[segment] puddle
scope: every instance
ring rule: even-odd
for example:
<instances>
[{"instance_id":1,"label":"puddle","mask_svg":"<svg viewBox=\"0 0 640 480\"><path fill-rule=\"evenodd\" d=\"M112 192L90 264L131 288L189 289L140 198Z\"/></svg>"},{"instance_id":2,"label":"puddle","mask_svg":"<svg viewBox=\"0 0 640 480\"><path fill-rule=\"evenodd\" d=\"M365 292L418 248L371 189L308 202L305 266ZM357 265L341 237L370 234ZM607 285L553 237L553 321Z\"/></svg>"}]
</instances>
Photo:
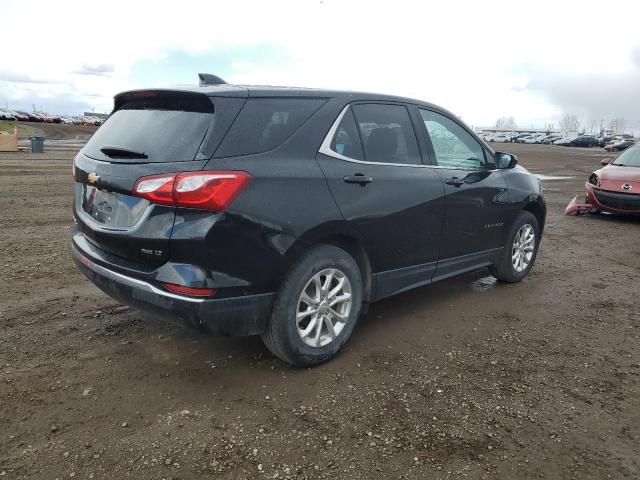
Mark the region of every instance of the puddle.
<instances>
[{"instance_id":1,"label":"puddle","mask_svg":"<svg viewBox=\"0 0 640 480\"><path fill-rule=\"evenodd\" d=\"M556 176L540 174L535 174L535 175L539 180L544 181L548 181L563 180L576 178L572 176Z\"/></svg>"},{"instance_id":2,"label":"puddle","mask_svg":"<svg viewBox=\"0 0 640 480\"><path fill-rule=\"evenodd\" d=\"M477 292L484 291L489 289L494 288L497 283L497 279L492 276L487 276L476 280L472 282L470 286L472 290Z\"/></svg>"}]
</instances>

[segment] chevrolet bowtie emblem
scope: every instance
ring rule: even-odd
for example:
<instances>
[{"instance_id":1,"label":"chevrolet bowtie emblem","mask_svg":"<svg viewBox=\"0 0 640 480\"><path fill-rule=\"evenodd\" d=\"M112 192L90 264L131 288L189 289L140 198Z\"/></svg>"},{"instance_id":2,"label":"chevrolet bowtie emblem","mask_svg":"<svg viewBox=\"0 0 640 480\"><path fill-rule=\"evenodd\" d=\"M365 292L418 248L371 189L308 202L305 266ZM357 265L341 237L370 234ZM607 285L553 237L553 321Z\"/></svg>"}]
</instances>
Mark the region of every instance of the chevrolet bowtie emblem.
<instances>
[{"instance_id":1,"label":"chevrolet bowtie emblem","mask_svg":"<svg viewBox=\"0 0 640 480\"><path fill-rule=\"evenodd\" d=\"M94 173L90 173L87 178L88 178L89 183L96 184L100 180L100 176Z\"/></svg>"}]
</instances>

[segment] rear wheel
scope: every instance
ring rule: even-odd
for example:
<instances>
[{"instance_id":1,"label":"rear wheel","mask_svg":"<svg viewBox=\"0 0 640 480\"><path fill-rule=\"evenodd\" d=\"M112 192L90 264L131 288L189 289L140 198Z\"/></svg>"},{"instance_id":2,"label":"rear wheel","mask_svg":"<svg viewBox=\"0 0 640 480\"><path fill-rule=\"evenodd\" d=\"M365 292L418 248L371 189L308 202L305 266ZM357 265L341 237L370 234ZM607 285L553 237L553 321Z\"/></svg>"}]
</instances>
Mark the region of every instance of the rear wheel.
<instances>
[{"instance_id":1,"label":"rear wheel","mask_svg":"<svg viewBox=\"0 0 640 480\"><path fill-rule=\"evenodd\" d=\"M527 211L521 211L513 224L502 253L497 261L490 269L491 272L498 280L511 283L519 282L527 276L533 266L537 254L540 235L539 234L539 226L536 217L531 213Z\"/></svg>"},{"instance_id":2,"label":"rear wheel","mask_svg":"<svg viewBox=\"0 0 640 480\"><path fill-rule=\"evenodd\" d=\"M275 299L271 317L262 339L269 350L280 359L295 366L313 366L324 362L335 356L351 335L360 312L362 300L362 279L358 265L348 253L337 247L329 245L319 245L308 252L296 262L287 275Z\"/></svg>"}]
</instances>

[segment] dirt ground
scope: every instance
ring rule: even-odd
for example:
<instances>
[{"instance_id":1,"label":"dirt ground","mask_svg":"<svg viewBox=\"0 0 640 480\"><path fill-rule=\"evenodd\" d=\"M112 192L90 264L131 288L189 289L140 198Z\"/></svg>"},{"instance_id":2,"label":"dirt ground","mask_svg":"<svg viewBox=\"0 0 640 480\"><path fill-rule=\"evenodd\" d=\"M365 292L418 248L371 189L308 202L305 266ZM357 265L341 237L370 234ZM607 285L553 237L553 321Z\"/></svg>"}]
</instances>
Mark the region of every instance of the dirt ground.
<instances>
[{"instance_id":1,"label":"dirt ground","mask_svg":"<svg viewBox=\"0 0 640 480\"><path fill-rule=\"evenodd\" d=\"M518 154L520 163L536 173L572 178L543 181L549 209L545 234L534 270L527 280L517 285L496 284L485 270L425 287L379 302L362 318L345 350L333 361L314 369L292 369L272 357L257 338L213 338L162 322L114 302L89 283L73 266L70 256L73 142L48 140L46 154L0 154L0 284L0 478L133 478L137 479L248 478L404 478L569 479L640 478L640 242L640 220L610 216L564 217L563 210L604 156L602 150L507 144L503 149Z\"/></svg>"}]
</instances>

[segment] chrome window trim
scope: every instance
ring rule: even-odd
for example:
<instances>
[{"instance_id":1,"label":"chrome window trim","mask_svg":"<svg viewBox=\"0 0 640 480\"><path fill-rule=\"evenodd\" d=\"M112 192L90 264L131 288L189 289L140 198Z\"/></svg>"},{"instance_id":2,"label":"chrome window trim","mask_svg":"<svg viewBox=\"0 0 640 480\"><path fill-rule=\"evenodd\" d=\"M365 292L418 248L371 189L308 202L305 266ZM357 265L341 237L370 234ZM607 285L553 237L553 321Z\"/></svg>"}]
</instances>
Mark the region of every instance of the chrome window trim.
<instances>
[{"instance_id":1,"label":"chrome window trim","mask_svg":"<svg viewBox=\"0 0 640 480\"><path fill-rule=\"evenodd\" d=\"M482 168L478 169L435 165L415 164L410 164L386 162L379 162L359 160L348 157L340 154L331 149L331 143L340 124L344 116L351 106L348 103L342 110L334 122L324 139L318 151L320 153L333 158L354 163L368 165L391 166L440 169L449 169L477 172L496 171L500 169L490 169Z\"/></svg>"}]
</instances>

